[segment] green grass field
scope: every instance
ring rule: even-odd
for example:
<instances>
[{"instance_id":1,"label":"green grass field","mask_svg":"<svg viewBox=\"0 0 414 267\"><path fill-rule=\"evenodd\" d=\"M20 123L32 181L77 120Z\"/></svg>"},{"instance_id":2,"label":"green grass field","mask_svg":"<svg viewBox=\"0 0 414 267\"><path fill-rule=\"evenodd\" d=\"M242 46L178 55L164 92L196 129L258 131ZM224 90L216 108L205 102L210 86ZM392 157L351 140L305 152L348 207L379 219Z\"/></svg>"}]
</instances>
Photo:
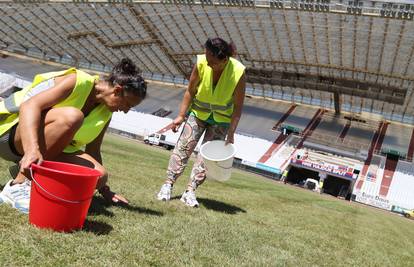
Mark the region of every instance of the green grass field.
<instances>
[{"instance_id":1,"label":"green grass field","mask_svg":"<svg viewBox=\"0 0 414 267\"><path fill-rule=\"evenodd\" d=\"M6 205L0 205L0 265L5 266L187 266L414 266L414 221L386 212L307 191L236 170L229 181L222 183L208 180L197 192L201 208L193 209L185 206L178 200L189 178L189 167L174 188L174 199L167 203L156 201L155 196L163 181L170 152L107 134L103 148L104 162L110 173L111 188L127 197L131 203L128 207L106 205L100 196L94 197L84 230L68 234L38 229L28 224L28 216L19 213ZM7 168L10 164L0 160L0 185L4 185L9 178Z\"/></svg>"}]
</instances>

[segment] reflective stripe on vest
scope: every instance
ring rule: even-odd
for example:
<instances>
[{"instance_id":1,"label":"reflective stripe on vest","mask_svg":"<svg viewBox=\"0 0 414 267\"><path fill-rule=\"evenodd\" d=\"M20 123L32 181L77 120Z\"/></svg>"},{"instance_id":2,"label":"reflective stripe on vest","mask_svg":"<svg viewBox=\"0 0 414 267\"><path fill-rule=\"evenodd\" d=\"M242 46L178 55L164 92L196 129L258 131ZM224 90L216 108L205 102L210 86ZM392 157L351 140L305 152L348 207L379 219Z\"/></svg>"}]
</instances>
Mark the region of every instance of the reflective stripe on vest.
<instances>
[{"instance_id":1,"label":"reflective stripe on vest","mask_svg":"<svg viewBox=\"0 0 414 267\"><path fill-rule=\"evenodd\" d=\"M11 95L5 99L4 100L4 106L7 111L11 114L12 113L17 113L19 110L19 106L17 106L14 100L13 94Z\"/></svg>"},{"instance_id":2,"label":"reflective stripe on vest","mask_svg":"<svg viewBox=\"0 0 414 267\"><path fill-rule=\"evenodd\" d=\"M231 101L227 106L223 106L213 105L206 102L202 102L195 98L194 97L191 107L192 110L195 110L208 113L211 114L213 111L221 116L228 118L231 118L231 115L228 115L223 112L233 107L233 103Z\"/></svg>"},{"instance_id":3,"label":"reflective stripe on vest","mask_svg":"<svg viewBox=\"0 0 414 267\"><path fill-rule=\"evenodd\" d=\"M206 112L210 113L214 112L218 114L220 114L220 116L225 116L223 117L231 118L231 115L228 115L224 113L227 110L233 107L233 103L231 102L229 103L225 106L214 105L206 102L199 101L198 99L194 98L192 103L191 108L202 112Z\"/></svg>"},{"instance_id":4,"label":"reflective stripe on vest","mask_svg":"<svg viewBox=\"0 0 414 267\"><path fill-rule=\"evenodd\" d=\"M205 110L209 110L210 112L219 110L224 111L232 107L233 106L233 102L229 102L228 104L224 106L211 104L207 102L203 102L195 98L194 100L193 98L193 104L197 106L198 107L202 108Z\"/></svg>"},{"instance_id":5,"label":"reflective stripe on vest","mask_svg":"<svg viewBox=\"0 0 414 267\"><path fill-rule=\"evenodd\" d=\"M195 110L208 113L211 114L213 112L219 115L224 117L232 119L230 118L233 116L229 115L228 115L219 111L210 109L204 108L197 106L194 102L191 106L191 110L194 112ZM197 114L195 111L196 115L197 117Z\"/></svg>"},{"instance_id":6,"label":"reflective stripe on vest","mask_svg":"<svg viewBox=\"0 0 414 267\"><path fill-rule=\"evenodd\" d=\"M195 115L198 118L202 120L207 120L212 113L216 122L230 123L234 107L233 98L234 91L240 79L244 72L245 67L240 62L235 59L230 57L228 62L225 67L213 91L212 75L213 71L208 65L207 60L205 55L197 55L197 66L200 82L197 89L197 93L194 98L190 109Z\"/></svg>"}]
</instances>

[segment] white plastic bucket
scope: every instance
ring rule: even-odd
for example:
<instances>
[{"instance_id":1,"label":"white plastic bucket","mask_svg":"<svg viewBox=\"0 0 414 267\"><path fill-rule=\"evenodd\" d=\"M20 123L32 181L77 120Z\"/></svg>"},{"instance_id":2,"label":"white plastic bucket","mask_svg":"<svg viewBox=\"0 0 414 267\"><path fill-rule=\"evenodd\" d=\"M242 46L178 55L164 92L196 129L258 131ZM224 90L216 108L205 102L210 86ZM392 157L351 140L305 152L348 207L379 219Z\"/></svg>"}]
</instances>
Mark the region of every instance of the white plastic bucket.
<instances>
[{"instance_id":1,"label":"white plastic bucket","mask_svg":"<svg viewBox=\"0 0 414 267\"><path fill-rule=\"evenodd\" d=\"M229 179L231 175L232 166L234 157L236 150L234 145L232 144L225 145L225 141L217 140L207 142L201 146L200 151L202 157L206 168L206 174L208 178L220 181L225 181Z\"/></svg>"}]
</instances>

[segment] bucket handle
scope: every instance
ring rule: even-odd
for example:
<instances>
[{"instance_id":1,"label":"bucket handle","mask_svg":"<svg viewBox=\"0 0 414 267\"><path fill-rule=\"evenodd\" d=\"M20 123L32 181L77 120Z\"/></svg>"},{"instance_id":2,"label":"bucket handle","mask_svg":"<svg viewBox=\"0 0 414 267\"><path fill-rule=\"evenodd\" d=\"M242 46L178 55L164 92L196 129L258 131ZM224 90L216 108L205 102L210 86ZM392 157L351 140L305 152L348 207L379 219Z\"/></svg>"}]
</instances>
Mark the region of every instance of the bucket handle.
<instances>
[{"instance_id":1,"label":"bucket handle","mask_svg":"<svg viewBox=\"0 0 414 267\"><path fill-rule=\"evenodd\" d=\"M51 196L63 202L74 204L79 204L83 201L74 201L65 199L57 196L53 194L48 191L37 182L34 177L32 168L30 166L30 174L32 179L39 188L46 193Z\"/></svg>"}]
</instances>

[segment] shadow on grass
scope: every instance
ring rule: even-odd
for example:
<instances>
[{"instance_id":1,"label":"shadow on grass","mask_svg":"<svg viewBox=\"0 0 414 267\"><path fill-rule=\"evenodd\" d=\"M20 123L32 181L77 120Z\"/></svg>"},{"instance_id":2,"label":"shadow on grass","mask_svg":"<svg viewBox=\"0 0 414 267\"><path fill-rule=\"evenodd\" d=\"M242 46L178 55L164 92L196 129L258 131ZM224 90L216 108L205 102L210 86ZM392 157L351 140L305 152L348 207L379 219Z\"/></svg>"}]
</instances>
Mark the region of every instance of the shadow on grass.
<instances>
[{"instance_id":1,"label":"shadow on grass","mask_svg":"<svg viewBox=\"0 0 414 267\"><path fill-rule=\"evenodd\" d=\"M212 210L229 214L246 213L246 210L243 209L236 206L232 205L222 202L205 198L201 198L197 197L198 202L208 209ZM180 199L182 195L178 195L171 198L171 200Z\"/></svg>"},{"instance_id":2,"label":"shadow on grass","mask_svg":"<svg viewBox=\"0 0 414 267\"><path fill-rule=\"evenodd\" d=\"M170 200L177 200L178 198L178 201L181 197L181 195L178 195L171 197Z\"/></svg>"},{"instance_id":3,"label":"shadow on grass","mask_svg":"<svg viewBox=\"0 0 414 267\"><path fill-rule=\"evenodd\" d=\"M197 198L197 199L201 205L202 205L208 209L229 214L246 213L246 210L243 209L236 206L219 201L205 198Z\"/></svg>"},{"instance_id":4,"label":"shadow on grass","mask_svg":"<svg viewBox=\"0 0 414 267\"><path fill-rule=\"evenodd\" d=\"M103 215L109 217L113 217L114 215L114 213L106 209L112 205L108 203L101 197L93 196L92 200L88 213L88 215Z\"/></svg>"},{"instance_id":5,"label":"shadow on grass","mask_svg":"<svg viewBox=\"0 0 414 267\"><path fill-rule=\"evenodd\" d=\"M122 204L109 203L103 199L104 198L98 196L94 196L88 213L90 215L102 215L110 217L114 217L114 213L108 210L107 208L113 206L115 206L130 211L147 214L147 215L160 216L165 215L161 212L154 210L142 207L135 206L131 204L128 205Z\"/></svg>"},{"instance_id":6,"label":"shadow on grass","mask_svg":"<svg viewBox=\"0 0 414 267\"><path fill-rule=\"evenodd\" d=\"M84 225L81 231L90 232L98 236L102 235L106 235L110 233L112 231L113 227L107 223L86 219Z\"/></svg>"}]
</instances>

